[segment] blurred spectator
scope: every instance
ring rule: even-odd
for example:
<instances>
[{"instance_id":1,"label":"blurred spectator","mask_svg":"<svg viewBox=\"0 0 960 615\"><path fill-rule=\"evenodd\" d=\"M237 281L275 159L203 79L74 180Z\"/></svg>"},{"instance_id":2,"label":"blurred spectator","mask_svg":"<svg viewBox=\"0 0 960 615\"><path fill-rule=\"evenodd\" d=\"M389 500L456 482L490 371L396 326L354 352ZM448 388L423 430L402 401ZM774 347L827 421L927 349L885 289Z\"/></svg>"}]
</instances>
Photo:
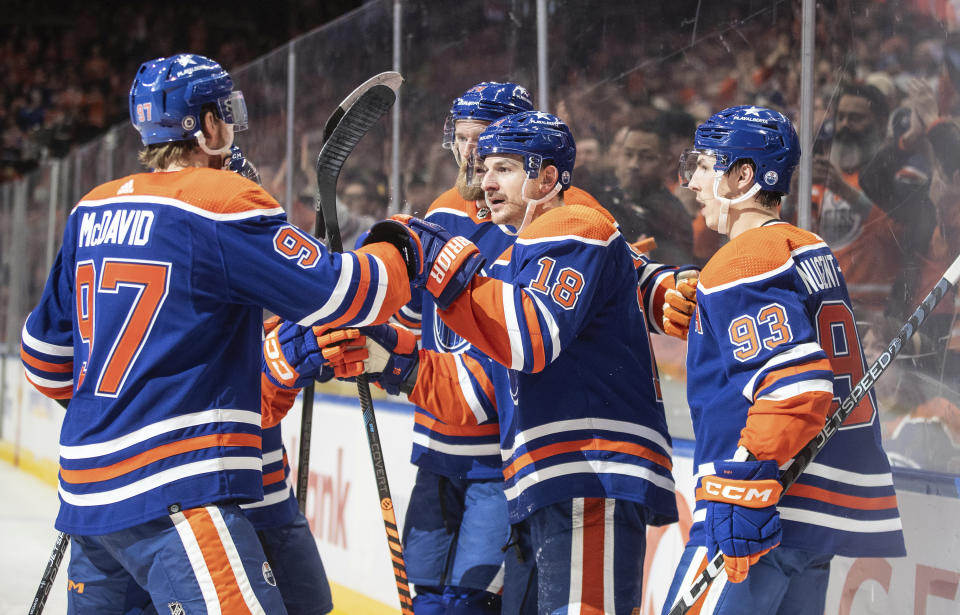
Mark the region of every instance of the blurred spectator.
<instances>
[{"instance_id":1,"label":"blurred spectator","mask_svg":"<svg viewBox=\"0 0 960 615\"><path fill-rule=\"evenodd\" d=\"M602 186L595 196L608 208L620 225L624 237L631 243L646 237L654 237L657 246L651 255L654 259L667 263L683 264L693 261L691 227L692 218L664 182L664 169L669 142L656 123L648 123L629 125L623 132L614 169L614 182Z\"/></svg>"},{"instance_id":2,"label":"blurred spectator","mask_svg":"<svg viewBox=\"0 0 960 615\"><path fill-rule=\"evenodd\" d=\"M839 96L834 121L836 128L827 155L817 153L813 161L814 230L829 244L841 265L853 303L855 315L862 324L881 322L903 263L898 241L902 228L860 188L860 173L873 159L883 142L888 113L886 98L873 86L847 85Z\"/></svg>"}]
</instances>

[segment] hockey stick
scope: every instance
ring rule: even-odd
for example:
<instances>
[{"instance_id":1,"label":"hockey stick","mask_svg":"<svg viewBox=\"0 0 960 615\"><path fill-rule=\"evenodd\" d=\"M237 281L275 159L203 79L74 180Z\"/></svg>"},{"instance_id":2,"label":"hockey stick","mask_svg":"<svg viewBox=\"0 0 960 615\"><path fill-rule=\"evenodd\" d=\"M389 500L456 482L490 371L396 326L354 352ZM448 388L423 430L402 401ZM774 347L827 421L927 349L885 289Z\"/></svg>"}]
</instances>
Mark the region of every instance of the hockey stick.
<instances>
[{"instance_id":1,"label":"hockey stick","mask_svg":"<svg viewBox=\"0 0 960 615\"><path fill-rule=\"evenodd\" d=\"M66 534L62 532L58 532L54 547L44 571L38 588L33 601L27 615L40 615L42 612L59 569L60 565L65 553L70 537Z\"/></svg>"},{"instance_id":2,"label":"hockey stick","mask_svg":"<svg viewBox=\"0 0 960 615\"><path fill-rule=\"evenodd\" d=\"M360 140L370 129L394 104L397 90L403 80L399 73L390 71L379 74L363 84L347 97L326 123L324 130L325 140L316 164L318 190L317 231L324 230L328 249L334 252L343 252L343 247L336 210L336 187L339 175L345 161ZM387 536L402 614L413 615L412 600L404 562L398 526L395 517L369 385L366 376L362 374L357 377L357 388L380 500L381 511Z\"/></svg>"},{"instance_id":3,"label":"hockey stick","mask_svg":"<svg viewBox=\"0 0 960 615\"><path fill-rule=\"evenodd\" d=\"M889 344L886 350L869 366L864 376L853 388L851 392L840 404L838 409L828 417L822 430L798 452L780 478L783 489L781 497L787 495L787 491L838 430L843 422L871 390L880 376L885 372L904 345L913 335L935 308L949 289L956 286L960 275L960 255L948 268L942 277ZM683 615L695 604L706 591L711 582L724 570L724 556L719 550L687 591L680 595L668 615Z\"/></svg>"},{"instance_id":4,"label":"hockey stick","mask_svg":"<svg viewBox=\"0 0 960 615\"><path fill-rule=\"evenodd\" d=\"M333 151L328 151L324 168L333 172L331 189L318 197L315 207L316 214L314 236L319 237L325 235L326 224L322 204L325 199L335 204L336 195L335 190L337 178L344 161L360 139L379 118L393 103L392 98L386 108L375 117L367 119L363 125L357 125L357 119L350 120L355 129L360 128L362 132L347 139L340 137L336 140L343 146L348 146L347 151L338 150L335 163L329 161L333 156ZM324 143L317 161L318 187L323 186L320 180L320 164L325 155L331 135L348 112L361 97L379 85L385 85L394 92L402 81L402 77L396 72L385 72L374 76L359 86L345 98L327 120L324 127L323 137ZM296 497L301 513L305 513L306 502L309 480L309 464L314 396L313 385L303 389ZM336 248L329 243L327 247L335 251L342 251L335 205L329 215L336 232ZM368 113L371 107L371 102L365 102L353 111L352 118Z\"/></svg>"}]
</instances>

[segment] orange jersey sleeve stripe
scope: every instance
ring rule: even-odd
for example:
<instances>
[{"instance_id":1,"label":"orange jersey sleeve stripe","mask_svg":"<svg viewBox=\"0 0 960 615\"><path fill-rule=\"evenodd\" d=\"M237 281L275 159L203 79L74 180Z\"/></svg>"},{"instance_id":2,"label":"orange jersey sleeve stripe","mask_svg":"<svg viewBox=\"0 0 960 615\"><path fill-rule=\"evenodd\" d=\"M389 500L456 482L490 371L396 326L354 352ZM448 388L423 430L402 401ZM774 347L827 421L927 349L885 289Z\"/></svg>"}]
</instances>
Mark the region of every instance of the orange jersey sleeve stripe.
<instances>
[{"instance_id":1,"label":"orange jersey sleeve stripe","mask_svg":"<svg viewBox=\"0 0 960 615\"><path fill-rule=\"evenodd\" d=\"M532 372L535 373L542 371L546 365L545 351L536 307L532 299L524 292L521 296L521 303L526 321L533 355L533 363Z\"/></svg>"},{"instance_id":2,"label":"orange jersey sleeve stripe","mask_svg":"<svg viewBox=\"0 0 960 615\"><path fill-rule=\"evenodd\" d=\"M261 445L261 436L241 433L229 433L227 434L213 434L186 439L162 445L134 456L128 459L104 467L81 470L68 470L60 467L60 476L65 482L75 484L89 483L107 480L118 477L145 466L156 461L184 453L214 447L251 447L259 449Z\"/></svg>"},{"instance_id":3,"label":"orange jersey sleeve stripe","mask_svg":"<svg viewBox=\"0 0 960 615\"><path fill-rule=\"evenodd\" d=\"M415 422L432 431L443 435L454 436L487 436L499 434L499 425L495 423L490 424L474 425L466 426L452 425L429 417L420 412L415 413Z\"/></svg>"},{"instance_id":4,"label":"orange jersey sleeve stripe","mask_svg":"<svg viewBox=\"0 0 960 615\"><path fill-rule=\"evenodd\" d=\"M282 467L281 469L263 475L263 484L265 487L274 484L282 482L285 480L285 471Z\"/></svg>"},{"instance_id":5,"label":"orange jersey sleeve stripe","mask_svg":"<svg viewBox=\"0 0 960 615\"><path fill-rule=\"evenodd\" d=\"M503 282L492 278L476 276L471 280L468 290L455 300L448 309L441 312L445 323L462 336L466 337L475 347L501 365L510 366L512 361L512 352L503 303Z\"/></svg>"},{"instance_id":6,"label":"orange jersey sleeve stripe","mask_svg":"<svg viewBox=\"0 0 960 615\"><path fill-rule=\"evenodd\" d=\"M486 398L491 401L495 409L497 407L494 386L477 360L470 356L463 354L461 358L465 366L471 373L476 380Z\"/></svg>"},{"instance_id":7,"label":"orange jersey sleeve stripe","mask_svg":"<svg viewBox=\"0 0 960 615\"><path fill-rule=\"evenodd\" d=\"M517 458L503 470L504 479L508 480L525 467L542 459L569 452L593 450L629 454L645 459L672 471L672 463L669 457L656 452L647 447L633 443L606 440L602 439L588 439L576 441L560 442L538 448Z\"/></svg>"},{"instance_id":8,"label":"orange jersey sleeve stripe","mask_svg":"<svg viewBox=\"0 0 960 615\"><path fill-rule=\"evenodd\" d=\"M381 323L386 321L411 300L411 294L409 278L405 261L397 249L389 244L380 242L364 246L355 251L358 255L369 254L379 259L383 264L386 271L388 285L386 294L379 312L372 323ZM358 256L358 260L366 261L362 256ZM369 273L367 279L369 285Z\"/></svg>"},{"instance_id":9,"label":"orange jersey sleeve stripe","mask_svg":"<svg viewBox=\"0 0 960 615\"><path fill-rule=\"evenodd\" d=\"M53 363L41 360L27 353L21 343L21 350L20 355L23 362L39 370L52 373L72 373L73 369L73 363L72 359L64 363Z\"/></svg>"},{"instance_id":10,"label":"orange jersey sleeve stripe","mask_svg":"<svg viewBox=\"0 0 960 615\"><path fill-rule=\"evenodd\" d=\"M809 485L801 484L794 484L784 495L813 499L848 508L863 510L885 510L897 508L897 499L895 495L872 498L848 495Z\"/></svg>"},{"instance_id":11,"label":"orange jersey sleeve stripe","mask_svg":"<svg viewBox=\"0 0 960 615\"><path fill-rule=\"evenodd\" d=\"M347 311L341 316L332 322L326 325L325 329L334 329L347 323L355 319L360 312L368 293L371 281L370 263L364 254L356 255L356 260L359 266L359 277L356 291L353 299ZM394 312L387 312L387 318Z\"/></svg>"},{"instance_id":12,"label":"orange jersey sleeve stripe","mask_svg":"<svg viewBox=\"0 0 960 615\"><path fill-rule=\"evenodd\" d=\"M73 386L69 385L64 387L54 388L43 387L31 382L36 389L45 396L52 399L70 399L73 394Z\"/></svg>"},{"instance_id":13,"label":"orange jersey sleeve stripe","mask_svg":"<svg viewBox=\"0 0 960 615\"><path fill-rule=\"evenodd\" d=\"M214 585L222 613L247 614L251 613L239 587L236 574L231 564L218 530L209 512L204 508L196 508L183 511L183 515L187 520L200 548L203 559Z\"/></svg>"}]
</instances>

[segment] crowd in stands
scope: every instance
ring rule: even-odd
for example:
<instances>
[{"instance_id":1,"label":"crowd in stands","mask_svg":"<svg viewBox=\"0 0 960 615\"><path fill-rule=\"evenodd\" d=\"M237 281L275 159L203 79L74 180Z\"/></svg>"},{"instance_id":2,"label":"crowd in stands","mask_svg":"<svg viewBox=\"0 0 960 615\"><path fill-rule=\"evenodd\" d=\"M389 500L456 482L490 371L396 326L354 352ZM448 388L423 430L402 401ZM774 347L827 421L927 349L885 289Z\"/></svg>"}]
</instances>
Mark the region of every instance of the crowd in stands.
<instances>
[{"instance_id":1,"label":"crowd in stands","mask_svg":"<svg viewBox=\"0 0 960 615\"><path fill-rule=\"evenodd\" d=\"M30 10L18 15L8 11L3 17L5 33L0 42L0 183L20 177L34 168L46 156L63 157L72 146L92 139L113 125L128 119L127 98L132 75L143 60L188 50L212 57L231 69L248 62L308 30L360 5L360 0L336 0L319 3L295 0L266 3L245 1L201 6L188 3L107 3L99 5L79 0L41 0L31 3Z\"/></svg>"}]
</instances>

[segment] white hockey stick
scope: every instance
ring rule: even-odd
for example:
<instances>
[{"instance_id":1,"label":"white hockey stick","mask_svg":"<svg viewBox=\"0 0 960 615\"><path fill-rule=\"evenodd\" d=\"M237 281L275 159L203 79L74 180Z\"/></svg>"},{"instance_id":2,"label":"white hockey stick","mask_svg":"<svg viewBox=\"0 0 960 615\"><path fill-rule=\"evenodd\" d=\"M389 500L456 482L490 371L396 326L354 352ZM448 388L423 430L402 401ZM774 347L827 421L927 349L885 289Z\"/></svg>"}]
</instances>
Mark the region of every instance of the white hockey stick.
<instances>
[{"instance_id":1,"label":"white hockey stick","mask_svg":"<svg viewBox=\"0 0 960 615\"><path fill-rule=\"evenodd\" d=\"M783 487L782 497L837 431L841 425L873 387L879 377L885 372L904 345L924 322L950 288L956 286L960 275L960 255L949 267L934 288L924 299L885 350L868 368L863 378L858 382L832 415L828 417L822 430L794 457L793 461L779 479ZM724 569L724 556L719 550L689 589L679 595L668 615L683 615L701 598L710 584Z\"/></svg>"}]
</instances>

